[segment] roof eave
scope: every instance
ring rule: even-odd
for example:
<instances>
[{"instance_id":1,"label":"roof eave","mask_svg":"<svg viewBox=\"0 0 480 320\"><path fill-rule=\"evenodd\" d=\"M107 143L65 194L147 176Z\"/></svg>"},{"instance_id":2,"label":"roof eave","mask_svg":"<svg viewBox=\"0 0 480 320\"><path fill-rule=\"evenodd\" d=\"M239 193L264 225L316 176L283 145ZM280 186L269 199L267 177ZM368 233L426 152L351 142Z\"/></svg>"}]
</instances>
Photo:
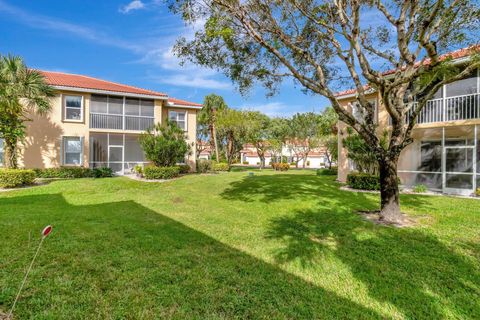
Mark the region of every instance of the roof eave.
<instances>
[{"instance_id":1,"label":"roof eave","mask_svg":"<svg viewBox=\"0 0 480 320\"><path fill-rule=\"evenodd\" d=\"M119 95L130 97L143 98L147 98L161 100L168 100L168 96L167 95L163 96L157 95L141 94L118 91L104 90L89 88L85 88L68 86L64 86L52 85L55 89L59 90L79 92L104 94Z\"/></svg>"}]
</instances>

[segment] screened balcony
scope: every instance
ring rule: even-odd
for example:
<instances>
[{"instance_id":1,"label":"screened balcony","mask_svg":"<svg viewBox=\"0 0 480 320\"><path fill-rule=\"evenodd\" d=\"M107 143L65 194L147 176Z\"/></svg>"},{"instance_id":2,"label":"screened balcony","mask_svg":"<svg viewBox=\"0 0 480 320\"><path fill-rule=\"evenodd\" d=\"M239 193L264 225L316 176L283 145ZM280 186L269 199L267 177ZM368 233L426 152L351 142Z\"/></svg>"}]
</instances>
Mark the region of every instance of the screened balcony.
<instances>
[{"instance_id":1,"label":"screened balcony","mask_svg":"<svg viewBox=\"0 0 480 320\"><path fill-rule=\"evenodd\" d=\"M153 126L154 124L154 101L151 100L101 95L92 95L90 106L90 128L95 129L129 130L138 131L143 131Z\"/></svg>"},{"instance_id":2,"label":"screened balcony","mask_svg":"<svg viewBox=\"0 0 480 320\"><path fill-rule=\"evenodd\" d=\"M442 122L462 120L480 119L480 78L479 71L464 79L445 85L434 95L434 99L428 101L424 108L420 112L417 117L416 123L420 124ZM407 122L411 115L417 104L413 102L411 109L407 112L406 117ZM389 123L391 125L391 118Z\"/></svg>"}]
</instances>

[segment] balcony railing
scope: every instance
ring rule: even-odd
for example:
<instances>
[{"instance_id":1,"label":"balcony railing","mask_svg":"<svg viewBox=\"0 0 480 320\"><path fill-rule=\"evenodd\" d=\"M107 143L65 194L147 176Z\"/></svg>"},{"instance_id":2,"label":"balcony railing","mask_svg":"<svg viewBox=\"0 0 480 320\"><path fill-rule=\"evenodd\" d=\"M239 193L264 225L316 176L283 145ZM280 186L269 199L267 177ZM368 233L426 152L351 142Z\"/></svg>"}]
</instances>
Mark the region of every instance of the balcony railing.
<instances>
[{"instance_id":1,"label":"balcony railing","mask_svg":"<svg viewBox=\"0 0 480 320\"><path fill-rule=\"evenodd\" d=\"M90 113L90 128L97 129L129 130L139 131L143 131L153 126L154 124L154 117L132 116L127 116L110 114L94 113Z\"/></svg>"},{"instance_id":2,"label":"balcony railing","mask_svg":"<svg viewBox=\"0 0 480 320\"><path fill-rule=\"evenodd\" d=\"M480 119L480 93L476 93L472 94L429 100L422 110L420 112L417 117L416 123L419 124L439 122L461 120ZM417 103L414 103L406 115L406 121L409 122L410 117ZM391 120L390 118L389 124L391 124Z\"/></svg>"}]
</instances>

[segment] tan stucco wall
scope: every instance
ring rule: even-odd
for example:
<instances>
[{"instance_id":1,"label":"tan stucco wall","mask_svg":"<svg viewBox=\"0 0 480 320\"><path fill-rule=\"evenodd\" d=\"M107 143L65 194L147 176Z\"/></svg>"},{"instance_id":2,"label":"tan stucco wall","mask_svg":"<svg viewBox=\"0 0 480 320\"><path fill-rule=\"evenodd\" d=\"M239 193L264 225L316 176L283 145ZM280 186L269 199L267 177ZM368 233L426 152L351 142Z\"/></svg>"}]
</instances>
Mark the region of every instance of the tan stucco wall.
<instances>
[{"instance_id":1,"label":"tan stucco wall","mask_svg":"<svg viewBox=\"0 0 480 320\"><path fill-rule=\"evenodd\" d=\"M83 137L83 161L82 166L88 167L89 155L89 144L90 132L117 133L122 133L139 134L139 131L99 129L89 129L90 94L77 92L61 91L51 100L52 108L48 114L44 115L40 115L33 113L28 116L32 120L27 123L27 136L23 144L19 146L19 166L29 168L42 168L57 167L62 165L61 147L62 137L68 136ZM83 121L79 122L65 121L63 114L63 105L62 101L64 95L70 95L83 96ZM187 111L187 124L188 128L187 133L189 143L195 143L196 131L196 119L197 111L193 109L173 108L170 110ZM154 111L155 123L163 123L168 117L168 108L164 107L165 100L155 100L155 107ZM192 155L189 156L189 164L195 169L195 147L193 144L192 149Z\"/></svg>"},{"instance_id":2,"label":"tan stucco wall","mask_svg":"<svg viewBox=\"0 0 480 320\"><path fill-rule=\"evenodd\" d=\"M19 165L29 168L41 168L56 167L62 165L61 160L60 149L62 137L66 136L83 137L84 141L83 166L88 166L88 146L89 136L88 121L90 98L90 94L86 93L70 92L61 92L52 99L52 110L46 115L30 114L30 120L27 125L27 136L24 142L20 149ZM83 121L79 122L63 121L63 115L62 100L64 95L70 95L83 96Z\"/></svg>"},{"instance_id":3,"label":"tan stucco wall","mask_svg":"<svg viewBox=\"0 0 480 320\"><path fill-rule=\"evenodd\" d=\"M167 121L168 117L168 112L171 111L187 112L187 129L186 133L187 137L187 141L191 147L191 154L187 158L188 163L194 170L196 162L196 139L197 117L197 110L193 109L182 108L174 107L163 107L163 121Z\"/></svg>"},{"instance_id":4,"label":"tan stucco wall","mask_svg":"<svg viewBox=\"0 0 480 320\"><path fill-rule=\"evenodd\" d=\"M456 133L455 128L471 125L480 124L480 119L475 119L471 120L464 120L444 122L439 122L416 125L412 131L412 135L414 142L403 150L400 156L398 166L398 170L415 170L413 168L417 167L420 162L420 142L423 140L439 140L442 138L441 133L441 127L452 128L448 134L455 136ZM342 139L346 137L346 131L347 125L339 120L338 126L339 130L338 139L338 180L344 183L349 172L349 164L346 150L342 144ZM377 99L378 107L378 122L379 126L377 131L380 135L384 130L388 128L389 116L388 112L384 107L379 96L374 93L366 97L369 99ZM351 108L350 103L354 103L355 97L339 100L341 106L342 106L351 112ZM459 137L462 133L459 128L458 135Z\"/></svg>"}]
</instances>

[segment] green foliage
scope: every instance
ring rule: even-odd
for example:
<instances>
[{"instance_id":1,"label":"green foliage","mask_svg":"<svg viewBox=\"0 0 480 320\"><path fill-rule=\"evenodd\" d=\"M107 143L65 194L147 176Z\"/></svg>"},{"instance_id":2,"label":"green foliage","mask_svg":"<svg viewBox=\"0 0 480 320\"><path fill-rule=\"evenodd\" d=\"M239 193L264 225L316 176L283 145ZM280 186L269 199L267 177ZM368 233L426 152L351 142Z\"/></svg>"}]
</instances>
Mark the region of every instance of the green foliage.
<instances>
[{"instance_id":1,"label":"green foliage","mask_svg":"<svg viewBox=\"0 0 480 320\"><path fill-rule=\"evenodd\" d=\"M203 159L199 159L196 164L197 164L197 172L202 173L206 173L212 170L212 161L210 160Z\"/></svg>"},{"instance_id":2,"label":"green foliage","mask_svg":"<svg viewBox=\"0 0 480 320\"><path fill-rule=\"evenodd\" d=\"M245 165L248 165L250 163L247 161L243 161L244 166Z\"/></svg>"},{"instance_id":3,"label":"green foliage","mask_svg":"<svg viewBox=\"0 0 480 320\"><path fill-rule=\"evenodd\" d=\"M427 192L428 189L427 186L426 186L422 184L418 184L420 185L415 185L413 189L413 192L418 193L423 193Z\"/></svg>"},{"instance_id":4,"label":"green foliage","mask_svg":"<svg viewBox=\"0 0 480 320\"><path fill-rule=\"evenodd\" d=\"M20 169L0 169L0 188L13 188L33 184L36 176L34 170Z\"/></svg>"},{"instance_id":5,"label":"green foliage","mask_svg":"<svg viewBox=\"0 0 480 320\"><path fill-rule=\"evenodd\" d=\"M380 179L378 175L374 175L366 173L351 173L347 175L347 185L352 188L354 189L367 190L380 190Z\"/></svg>"},{"instance_id":6,"label":"green foliage","mask_svg":"<svg viewBox=\"0 0 480 320\"><path fill-rule=\"evenodd\" d=\"M30 120L28 114L33 111L43 115L51 109L50 99L55 93L54 88L47 84L43 75L36 70L27 67L19 56L0 56L0 137L4 139L5 143L4 147L6 156L4 160L6 167L17 168L17 158L16 149L18 141L25 137L26 129L25 122Z\"/></svg>"},{"instance_id":7,"label":"green foliage","mask_svg":"<svg viewBox=\"0 0 480 320\"><path fill-rule=\"evenodd\" d=\"M102 167L98 168L94 168L92 171L92 176L95 178L102 178L113 177L113 171L111 168L105 167Z\"/></svg>"},{"instance_id":8,"label":"green foliage","mask_svg":"<svg viewBox=\"0 0 480 320\"><path fill-rule=\"evenodd\" d=\"M272 168L276 171L288 171L290 169L290 165L287 163L272 163Z\"/></svg>"},{"instance_id":9,"label":"green foliage","mask_svg":"<svg viewBox=\"0 0 480 320\"><path fill-rule=\"evenodd\" d=\"M147 129L147 131L140 136L140 144L145 153L146 158L158 167L166 167L173 166L178 162L182 162L190 150L190 146L186 141L186 137L184 131L178 127L175 123L169 121L165 124L157 124L152 128Z\"/></svg>"},{"instance_id":10,"label":"green foliage","mask_svg":"<svg viewBox=\"0 0 480 320\"><path fill-rule=\"evenodd\" d=\"M180 164L182 165L177 165L179 169L180 174L186 174L190 172L191 171L191 167L187 164Z\"/></svg>"},{"instance_id":11,"label":"green foliage","mask_svg":"<svg viewBox=\"0 0 480 320\"><path fill-rule=\"evenodd\" d=\"M343 145L347 151L347 157L353 161L356 167L356 170L363 173L367 173L375 175L379 174L379 167L376 153L372 150L364 140L358 134L354 133L351 128L347 128L347 137L343 139ZM388 133L384 132L380 142L382 146L386 147L388 137Z\"/></svg>"},{"instance_id":12,"label":"green foliage","mask_svg":"<svg viewBox=\"0 0 480 320\"><path fill-rule=\"evenodd\" d=\"M316 171L316 175L331 175L335 176L339 173L338 172L337 168L333 167L331 168L325 168L317 169Z\"/></svg>"},{"instance_id":13,"label":"green foliage","mask_svg":"<svg viewBox=\"0 0 480 320\"><path fill-rule=\"evenodd\" d=\"M67 179L74 178L79 178L94 177L92 170L88 168L82 167L58 167L54 168L34 169L37 177L42 178L63 178Z\"/></svg>"},{"instance_id":14,"label":"green foliage","mask_svg":"<svg viewBox=\"0 0 480 320\"><path fill-rule=\"evenodd\" d=\"M134 168L134 172L139 176L143 176L144 167L141 165L136 165Z\"/></svg>"},{"instance_id":15,"label":"green foliage","mask_svg":"<svg viewBox=\"0 0 480 320\"><path fill-rule=\"evenodd\" d=\"M246 141L247 126L249 126L247 117L244 115L247 114L243 111L232 109L226 109L219 113L218 112L217 127L218 138L224 146L225 150L226 159L229 164L233 163L236 157Z\"/></svg>"},{"instance_id":16,"label":"green foliage","mask_svg":"<svg viewBox=\"0 0 480 320\"><path fill-rule=\"evenodd\" d=\"M171 179L179 176L180 172L180 168L178 166L164 167L163 167L148 166L144 168L144 177L149 180L158 179Z\"/></svg>"},{"instance_id":17,"label":"green foliage","mask_svg":"<svg viewBox=\"0 0 480 320\"><path fill-rule=\"evenodd\" d=\"M213 171L229 171L230 169L230 167L228 163L214 163L213 166Z\"/></svg>"},{"instance_id":18,"label":"green foliage","mask_svg":"<svg viewBox=\"0 0 480 320\"><path fill-rule=\"evenodd\" d=\"M475 195L478 197L480 197L480 188L477 188L475 192Z\"/></svg>"}]
</instances>

